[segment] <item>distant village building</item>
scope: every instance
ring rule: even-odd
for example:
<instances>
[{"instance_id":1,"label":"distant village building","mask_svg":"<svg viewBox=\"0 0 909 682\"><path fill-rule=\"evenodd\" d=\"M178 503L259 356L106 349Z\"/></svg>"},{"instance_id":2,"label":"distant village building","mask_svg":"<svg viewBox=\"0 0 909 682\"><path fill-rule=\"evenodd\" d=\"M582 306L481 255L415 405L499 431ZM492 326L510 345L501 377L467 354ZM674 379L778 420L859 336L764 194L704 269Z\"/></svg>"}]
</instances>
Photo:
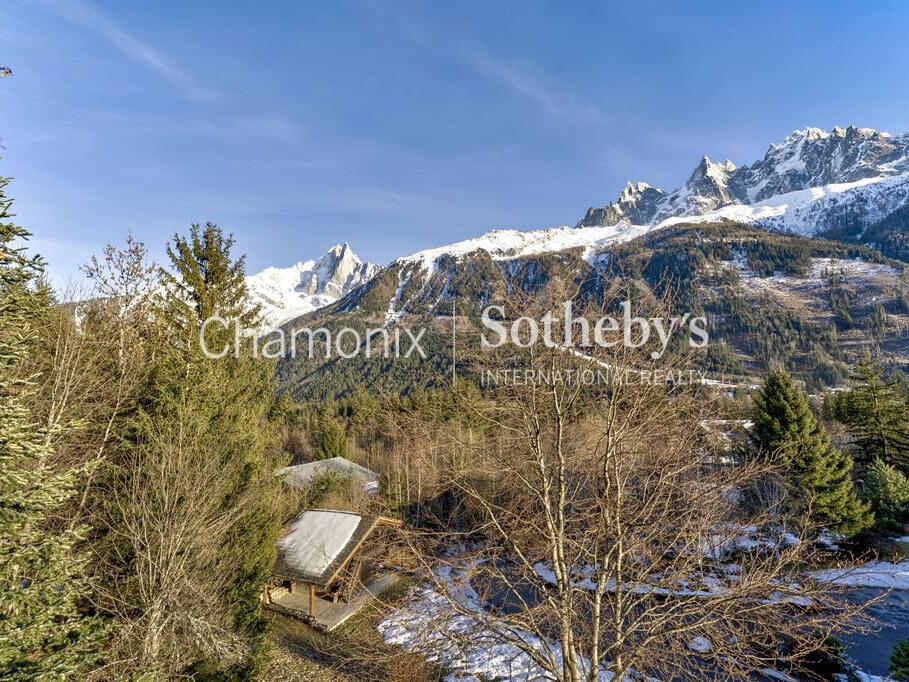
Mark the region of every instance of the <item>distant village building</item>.
<instances>
[{"instance_id":1,"label":"distant village building","mask_svg":"<svg viewBox=\"0 0 909 682\"><path fill-rule=\"evenodd\" d=\"M328 510L307 510L293 519L278 542L277 557L270 584L266 587L264 598L266 608L304 619L327 630L335 628L374 598L397 582L398 574L380 569L380 559L389 542L385 529L401 528L401 520L378 516L366 516L351 512Z\"/></svg>"},{"instance_id":2,"label":"distant village building","mask_svg":"<svg viewBox=\"0 0 909 682\"><path fill-rule=\"evenodd\" d=\"M329 459L319 460L309 463L291 466L280 469L275 472L276 476L281 476L286 484L297 489L304 489L309 487L314 479L322 475L329 474L361 481L365 492L369 494L377 494L379 486L379 474L370 470L343 457L335 457Z\"/></svg>"}]
</instances>

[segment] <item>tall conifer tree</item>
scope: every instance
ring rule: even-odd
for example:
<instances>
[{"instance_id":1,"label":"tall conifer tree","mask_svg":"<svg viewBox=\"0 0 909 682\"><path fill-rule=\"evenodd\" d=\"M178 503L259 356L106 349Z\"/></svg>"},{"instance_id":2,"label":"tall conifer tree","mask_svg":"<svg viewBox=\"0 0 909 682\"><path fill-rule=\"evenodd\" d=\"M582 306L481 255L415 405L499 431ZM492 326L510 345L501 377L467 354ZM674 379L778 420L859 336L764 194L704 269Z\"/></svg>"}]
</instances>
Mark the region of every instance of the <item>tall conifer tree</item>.
<instances>
[{"instance_id":1,"label":"tall conifer tree","mask_svg":"<svg viewBox=\"0 0 909 682\"><path fill-rule=\"evenodd\" d=\"M850 534L869 526L873 518L866 505L859 499L851 478L852 462L848 456L832 447L829 436L812 412L808 398L784 370L772 372L755 398L751 444L755 450L778 458L783 468L793 511L809 513L812 524Z\"/></svg>"},{"instance_id":2,"label":"tall conifer tree","mask_svg":"<svg viewBox=\"0 0 909 682\"><path fill-rule=\"evenodd\" d=\"M0 178L0 678L11 680L57 680L77 678L78 672L95 658L100 630L97 622L80 614L79 603L88 593L84 559L74 549L81 532L53 517L71 496L80 470L57 468L46 434L37 426L26 406L26 399L33 388L29 377L23 375L22 359L35 348L35 323L48 308L47 295L37 283L42 267L40 259L26 255L23 244L30 234L12 222L11 200L4 195L8 179Z\"/></svg>"},{"instance_id":3,"label":"tall conifer tree","mask_svg":"<svg viewBox=\"0 0 909 682\"><path fill-rule=\"evenodd\" d=\"M837 402L837 416L846 426L854 437L857 450L857 457L864 462L871 462L878 459L909 474L909 407L903 387L894 379L884 378L882 368L870 360L865 360L858 365L856 372L861 383Z\"/></svg>"},{"instance_id":4,"label":"tall conifer tree","mask_svg":"<svg viewBox=\"0 0 909 682\"><path fill-rule=\"evenodd\" d=\"M217 360L203 355L198 335L205 321L214 315L238 323L241 329L255 328L259 311L247 305L244 277L244 259L232 257L233 239L212 223L193 225L187 238L177 235L167 250L173 271L163 274L168 294L160 311L173 336L181 336L177 358L160 369L155 379L155 394L147 410L159 420L178 410L189 410L206 415L209 426L205 437L213 455L231 463L224 469L235 473L231 492L224 500L225 508L245 500L241 515L221 550L230 560L239 557L233 590L223 598L234 615L236 632L253 644L246 667L231 672L242 677L254 670L264 640L265 622L260 613L260 593L273 565L279 520L274 515L271 494L277 486L270 451L272 432L266 415L274 399L273 364L252 357L247 346L242 344L238 355L233 350L234 329L211 324L207 336L210 350L219 349L228 342L231 351ZM249 505L251 490L257 503Z\"/></svg>"}]
</instances>

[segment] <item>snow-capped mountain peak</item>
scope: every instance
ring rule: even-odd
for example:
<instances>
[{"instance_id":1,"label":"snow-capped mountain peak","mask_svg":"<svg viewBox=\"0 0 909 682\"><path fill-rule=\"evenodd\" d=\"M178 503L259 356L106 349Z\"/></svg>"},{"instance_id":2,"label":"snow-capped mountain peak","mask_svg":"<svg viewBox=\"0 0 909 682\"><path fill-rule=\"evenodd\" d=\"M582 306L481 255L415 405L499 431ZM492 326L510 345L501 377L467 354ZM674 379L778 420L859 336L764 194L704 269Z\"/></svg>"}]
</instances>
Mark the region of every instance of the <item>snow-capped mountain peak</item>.
<instances>
[{"instance_id":1,"label":"snow-capped mountain peak","mask_svg":"<svg viewBox=\"0 0 909 682\"><path fill-rule=\"evenodd\" d=\"M346 242L334 246L318 259L298 262L286 268L270 267L259 273L245 277L250 303L261 305L264 321L268 327L274 327L299 316L330 304L372 278L379 269L378 265L362 261Z\"/></svg>"},{"instance_id":2,"label":"snow-capped mountain peak","mask_svg":"<svg viewBox=\"0 0 909 682\"><path fill-rule=\"evenodd\" d=\"M641 181L633 184L633 183L629 181L621 192L619 200L620 203L633 203L649 189L653 189L648 183Z\"/></svg>"},{"instance_id":3,"label":"snow-capped mountain peak","mask_svg":"<svg viewBox=\"0 0 909 682\"><path fill-rule=\"evenodd\" d=\"M657 204L662 201L666 193L661 189L653 187L645 182L632 183L628 182L620 194L619 201L602 208L590 208L586 216L580 223L578 227L609 226L622 222L639 225L648 224L656 211Z\"/></svg>"},{"instance_id":4,"label":"snow-capped mountain peak","mask_svg":"<svg viewBox=\"0 0 909 682\"><path fill-rule=\"evenodd\" d=\"M728 181L729 174L736 170L735 164L728 159L724 162L712 162L707 155L704 155L701 160L698 166L690 177L687 184L691 185L699 182L706 177L719 186L725 186Z\"/></svg>"},{"instance_id":5,"label":"snow-capped mountain peak","mask_svg":"<svg viewBox=\"0 0 909 682\"><path fill-rule=\"evenodd\" d=\"M806 198L812 200L831 194L821 189L830 186L848 186L873 203L874 197L886 197L886 204L868 206L865 215L869 218L891 210L901 201L899 191L878 192L865 187L870 183L909 174L909 134L895 136L870 128L837 126L830 131L809 127L794 131L781 142L770 145L763 159L739 168L730 161L717 163L704 156L683 186L667 194L641 183L625 186L618 201L601 208L590 208L578 227L605 226L619 222L656 226L668 220L709 215L728 206L752 206L782 195L803 196L795 193L815 189L819 190ZM794 226L802 233L816 233L838 225L833 215L825 226L823 212L812 211L804 214L819 222L810 226ZM837 211L849 209L841 195L836 202ZM630 191L642 186L649 188L652 193L645 198L646 192ZM744 216L761 212L735 211ZM856 224L859 229L868 225Z\"/></svg>"}]
</instances>

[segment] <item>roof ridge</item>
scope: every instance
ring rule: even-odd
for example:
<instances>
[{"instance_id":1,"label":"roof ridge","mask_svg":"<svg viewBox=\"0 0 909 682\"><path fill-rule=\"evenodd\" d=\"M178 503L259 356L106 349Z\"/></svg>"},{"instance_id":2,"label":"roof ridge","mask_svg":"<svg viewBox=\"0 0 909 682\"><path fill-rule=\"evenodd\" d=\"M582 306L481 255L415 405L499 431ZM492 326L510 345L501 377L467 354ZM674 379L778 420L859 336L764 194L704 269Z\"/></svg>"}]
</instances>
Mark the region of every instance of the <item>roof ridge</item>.
<instances>
[{"instance_id":1,"label":"roof ridge","mask_svg":"<svg viewBox=\"0 0 909 682\"><path fill-rule=\"evenodd\" d=\"M303 511L302 513L315 512L327 512L347 514L359 516L362 518L367 518L363 513L347 510L317 508L319 509L308 509Z\"/></svg>"}]
</instances>

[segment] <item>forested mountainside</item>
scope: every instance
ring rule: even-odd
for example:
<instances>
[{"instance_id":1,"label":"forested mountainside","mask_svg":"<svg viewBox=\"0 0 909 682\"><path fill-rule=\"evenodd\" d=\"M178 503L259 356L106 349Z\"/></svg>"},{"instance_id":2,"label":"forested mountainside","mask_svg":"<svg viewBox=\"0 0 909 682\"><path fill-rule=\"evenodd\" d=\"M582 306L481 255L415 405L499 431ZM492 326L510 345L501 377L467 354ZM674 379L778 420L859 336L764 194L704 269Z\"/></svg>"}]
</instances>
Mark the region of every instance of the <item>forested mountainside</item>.
<instances>
[{"instance_id":1,"label":"forested mountainside","mask_svg":"<svg viewBox=\"0 0 909 682\"><path fill-rule=\"evenodd\" d=\"M292 321L287 327L378 329L427 327L421 343L429 358L307 358L305 353L279 363L280 386L300 398L342 397L358 387L402 393L447 381L451 368L451 313L457 311L457 337L465 345L478 336L481 309L517 292L536 293L557 282L574 291L578 308L602 301L608 308L623 300L670 295L675 312L707 317L710 343L693 361L711 377L733 383L746 383L778 362L818 389L847 381L849 368L869 349L879 349L892 365L903 367L909 363L909 345L903 332L909 324L909 282L906 265L867 247L828 240L773 233L740 223L681 224L646 233L627 242L613 243L594 253L581 244L557 251L498 258L485 249L459 254L443 254L428 263L422 259L400 260L330 306Z\"/></svg>"}]
</instances>

